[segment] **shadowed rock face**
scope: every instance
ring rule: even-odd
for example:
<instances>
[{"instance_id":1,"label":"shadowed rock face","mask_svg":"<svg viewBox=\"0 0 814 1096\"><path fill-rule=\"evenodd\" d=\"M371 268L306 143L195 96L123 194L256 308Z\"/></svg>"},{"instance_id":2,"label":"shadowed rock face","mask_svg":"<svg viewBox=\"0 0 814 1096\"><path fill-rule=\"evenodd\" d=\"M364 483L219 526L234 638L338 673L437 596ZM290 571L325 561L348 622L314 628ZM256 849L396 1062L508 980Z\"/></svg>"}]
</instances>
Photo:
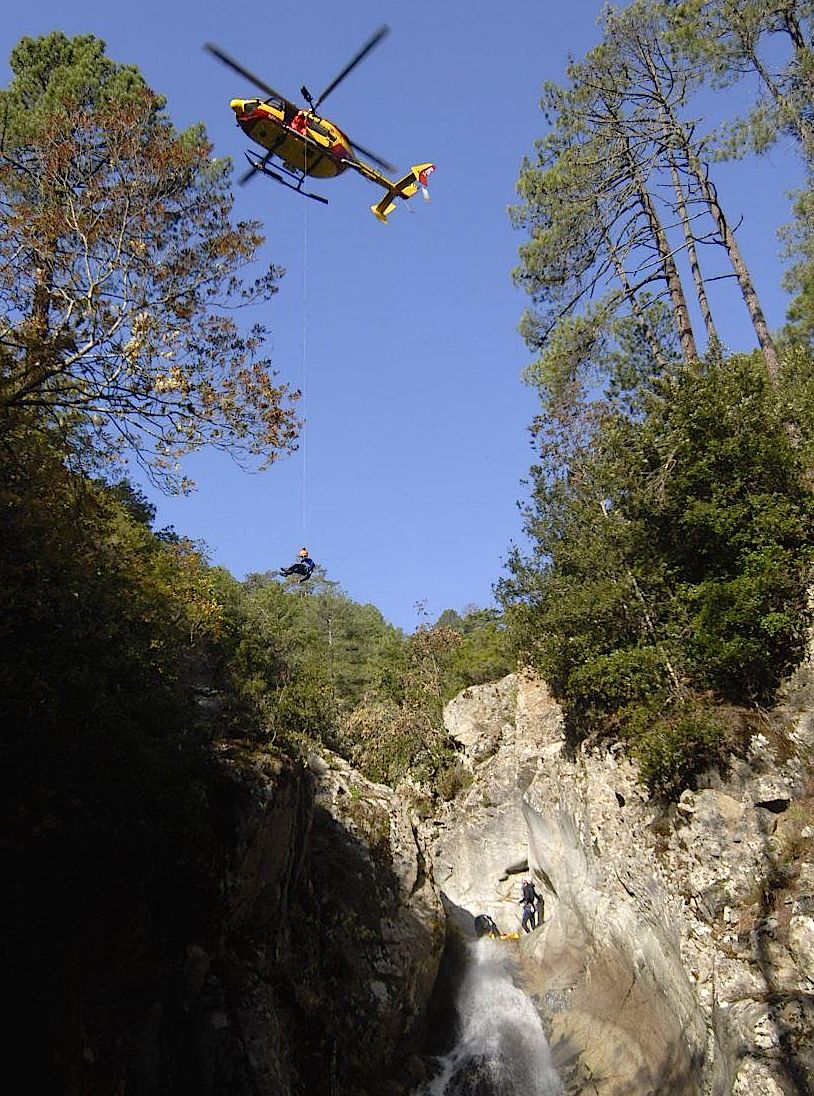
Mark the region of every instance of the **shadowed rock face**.
<instances>
[{"instance_id":1,"label":"shadowed rock face","mask_svg":"<svg viewBox=\"0 0 814 1096\"><path fill-rule=\"evenodd\" d=\"M566 757L559 710L542 683L513 675L496 686L463 693L446 725L467 753L475 777L466 794L434 828L431 839L433 869L452 918L466 930L474 914L489 913L504 931L518 927L521 876L530 871L546 899L545 924L519 943L524 984L543 1017L555 1061L568 1093L628 1096L651 1093L804 1095L814 1074L811 940L814 870L808 864L812 841L796 833L798 860L778 882L777 863L791 806L807 792L802 763L787 749L776 762L764 739L748 763L734 764L728 784L710 777L710 786L684 794L676 808L662 813L645 799L634 768L617 747ZM803 736L812 723L802 713L794 733ZM789 890L766 900L764 884Z\"/></svg>"},{"instance_id":2,"label":"shadowed rock face","mask_svg":"<svg viewBox=\"0 0 814 1096\"><path fill-rule=\"evenodd\" d=\"M536 1004L568 1096L702 1096L809 1096L814 1069L814 835L811 786L799 756L814 745L811 667L786 702L796 721L781 748L757 734L749 760L734 763L726 783L712 777L665 814L646 801L631 764L616 747L565 756L560 711L541 682L516 676L462 693L447 724L466 752L475 779L464 795L416 834L407 804L395 791L371 783L327 752L303 770L238 742L221 745L208 800L214 820L201 849L189 849L189 863L109 861L93 849L66 849L66 856L92 857L94 891L77 893L72 906L24 926L8 924L6 990L17 1011L12 1048L26 1061L31 1091L62 1096L165 1096L170 1092L206 1096L402 1096L421 1080L422 1062L405 1056L420 1034L442 947L444 914L468 932L475 914L488 912L504 932L520 927L520 879L529 872L546 898L544 926L510 947L518 952L520 981ZM480 1092L486 1067L475 1054L457 1082L462 1092ZM400 1082L384 1079L396 1055Z\"/></svg>"},{"instance_id":3,"label":"shadowed rock face","mask_svg":"<svg viewBox=\"0 0 814 1096\"><path fill-rule=\"evenodd\" d=\"M240 756L232 777L236 808L232 832L239 836L226 861L227 911L220 940L213 947L212 963L224 985L226 1038L197 1093L279 1096L318 1092L350 1096L377 1093L393 1057L419 1031L443 948L443 915L439 897L427 875L405 803L388 787L372 784L336 756L311 758L310 773L288 774L270 772L262 759ZM273 810L282 788L294 782L303 805L299 813ZM245 1075L245 1082L234 1083L237 1069Z\"/></svg>"},{"instance_id":4,"label":"shadowed rock face","mask_svg":"<svg viewBox=\"0 0 814 1096\"><path fill-rule=\"evenodd\" d=\"M210 792L215 832L196 869L206 882L194 899L174 893L171 878L156 885L148 867L134 864L126 893L111 898L103 919L95 907L76 938L50 940L47 971L39 955L28 956L27 967L32 1035L42 1041L35 1091L56 1096L166 1096L171 1093L199 1096L382 1096L385 1073L420 1030L443 947L443 911L402 801L391 789L372 784L330 754L304 769L247 745L227 743L221 745ZM52 1010L58 1039L51 1044L32 1019Z\"/></svg>"}]
</instances>

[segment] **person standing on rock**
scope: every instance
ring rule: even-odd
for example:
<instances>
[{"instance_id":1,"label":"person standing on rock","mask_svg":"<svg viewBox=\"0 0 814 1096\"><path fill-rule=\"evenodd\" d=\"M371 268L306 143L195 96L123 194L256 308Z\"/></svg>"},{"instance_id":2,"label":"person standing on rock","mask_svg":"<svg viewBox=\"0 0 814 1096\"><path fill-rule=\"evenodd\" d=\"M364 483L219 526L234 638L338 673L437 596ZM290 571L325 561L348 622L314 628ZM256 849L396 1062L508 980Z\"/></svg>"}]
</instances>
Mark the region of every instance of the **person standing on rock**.
<instances>
[{"instance_id":1,"label":"person standing on rock","mask_svg":"<svg viewBox=\"0 0 814 1096\"><path fill-rule=\"evenodd\" d=\"M522 921L522 927L525 932L530 932L536 927L536 923L535 919L536 911L535 903L539 900L542 904L542 898L537 894L531 879L523 879L522 888L522 895L519 901L523 906Z\"/></svg>"}]
</instances>

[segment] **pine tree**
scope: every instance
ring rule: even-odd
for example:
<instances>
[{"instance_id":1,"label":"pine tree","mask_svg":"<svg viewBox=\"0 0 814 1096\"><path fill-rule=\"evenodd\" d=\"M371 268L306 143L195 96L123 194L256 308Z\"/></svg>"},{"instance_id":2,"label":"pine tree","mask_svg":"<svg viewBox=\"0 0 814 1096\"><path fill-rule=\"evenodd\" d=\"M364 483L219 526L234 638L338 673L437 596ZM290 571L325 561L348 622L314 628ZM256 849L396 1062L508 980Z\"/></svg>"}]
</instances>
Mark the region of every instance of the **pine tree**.
<instances>
[{"instance_id":1,"label":"pine tree","mask_svg":"<svg viewBox=\"0 0 814 1096\"><path fill-rule=\"evenodd\" d=\"M0 96L5 133L0 165L0 423L5 432L33 426L62 439L75 455L111 461L125 453L140 462L156 483L171 490L186 488L176 461L204 444L267 463L293 446L296 424L287 387L276 382L269 362L261 357L267 331L257 324L244 333L233 320L233 307L270 299L281 271L272 266L249 284L242 277L255 262L262 239L256 223L233 223L228 163L214 160L202 127L176 133L159 98L133 67L117 65L105 56L103 43L91 35L70 39L57 32L38 39L24 38L11 54L12 83Z\"/></svg>"}]
</instances>

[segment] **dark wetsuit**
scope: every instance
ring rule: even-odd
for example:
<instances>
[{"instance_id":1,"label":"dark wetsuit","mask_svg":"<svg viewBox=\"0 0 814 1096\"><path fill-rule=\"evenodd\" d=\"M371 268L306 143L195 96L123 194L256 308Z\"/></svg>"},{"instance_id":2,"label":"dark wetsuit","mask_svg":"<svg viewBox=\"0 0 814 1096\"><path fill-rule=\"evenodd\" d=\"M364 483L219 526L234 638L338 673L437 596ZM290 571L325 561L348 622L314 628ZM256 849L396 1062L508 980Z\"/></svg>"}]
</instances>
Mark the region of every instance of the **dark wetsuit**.
<instances>
[{"instance_id":1,"label":"dark wetsuit","mask_svg":"<svg viewBox=\"0 0 814 1096\"><path fill-rule=\"evenodd\" d=\"M536 927L535 912L535 903L539 898L532 882L524 882L522 885L522 896L520 901L523 905L522 923L522 927L525 932L529 932Z\"/></svg>"},{"instance_id":2,"label":"dark wetsuit","mask_svg":"<svg viewBox=\"0 0 814 1096\"><path fill-rule=\"evenodd\" d=\"M475 917L474 925L477 936L480 937L487 935L496 938L500 938L500 932L495 922L489 915L482 914Z\"/></svg>"},{"instance_id":3,"label":"dark wetsuit","mask_svg":"<svg viewBox=\"0 0 814 1096\"><path fill-rule=\"evenodd\" d=\"M280 569L280 575L289 576L293 574L298 574L302 576L299 582L305 582L310 578L315 566L315 562L306 556L301 558L289 567Z\"/></svg>"}]
</instances>

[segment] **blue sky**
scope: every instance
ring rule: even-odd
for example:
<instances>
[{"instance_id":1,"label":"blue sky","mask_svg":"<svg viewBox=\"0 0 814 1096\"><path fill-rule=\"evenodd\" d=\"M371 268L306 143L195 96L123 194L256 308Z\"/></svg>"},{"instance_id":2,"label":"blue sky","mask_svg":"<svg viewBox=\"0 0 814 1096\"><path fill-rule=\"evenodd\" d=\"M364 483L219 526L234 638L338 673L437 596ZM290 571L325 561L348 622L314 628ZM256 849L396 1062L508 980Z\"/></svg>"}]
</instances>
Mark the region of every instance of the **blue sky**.
<instances>
[{"instance_id":1,"label":"blue sky","mask_svg":"<svg viewBox=\"0 0 814 1096\"><path fill-rule=\"evenodd\" d=\"M151 493L160 522L207 543L211 559L240 577L287 563L303 543L352 598L377 605L391 622L412 631L420 602L433 620L446 608L488 604L512 541L523 541L517 502L532 455L527 432L536 397L519 379L529 356L516 330L526 300L510 283L520 238L507 219L520 163L544 128L538 104L543 81L562 77L569 52L579 57L597 41L598 1L576 0L569 4L448 0L436 3L315 0L302 6L151 0L125 6L100 0L35 0L6 10L0 29L0 84L8 81L7 57L18 38L59 29L68 34L92 33L104 39L111 59L137 65L154 88L166 96L176 126L203 121L218 155L231 155L241 171L246 140L234 124L228 101L255 91L201 49L211 40L296 102L303 82L317 95L381 22L392 32L327 100L321 111L361 143L401 168L428 160L438 164L431 181L432 202L401 205L384 228L368 210L380 192L352 172L315 187L331 204L310 203L260 177L236 191L235 216L261 220L267 237L263 258L287 270L275 300L257 316L273 330L271 354L282 379L304 389L305 434L300 452L260 474L246 474L221 454L198 453L184 465L199 489L186 498L166 499ZM739 236L772 325L782 323L785 307L775 230L788 216L785 194L798 170L782 147L761 162L724 167L718 182L732 219L745 218ZM721 334L734 349L754 345L741 304L726 284Z\"/></svg>"}]
</instances>

